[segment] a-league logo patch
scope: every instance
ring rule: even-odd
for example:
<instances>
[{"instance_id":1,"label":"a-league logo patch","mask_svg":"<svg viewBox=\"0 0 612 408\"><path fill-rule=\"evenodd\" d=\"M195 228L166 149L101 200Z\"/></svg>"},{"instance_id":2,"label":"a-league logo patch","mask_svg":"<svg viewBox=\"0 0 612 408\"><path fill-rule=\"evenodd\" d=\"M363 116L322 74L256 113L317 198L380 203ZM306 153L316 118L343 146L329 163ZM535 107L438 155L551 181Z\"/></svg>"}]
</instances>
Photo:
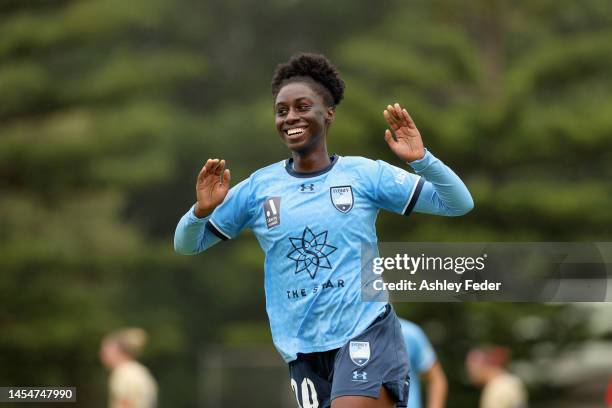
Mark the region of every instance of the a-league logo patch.
<instances>
[{"instance_id":1,"label":"a-league logo patch","mask_svg":"<svg viewBox=\"0 0 612 408\"><path fill-rule=\"evenodd\" d=\"M280 224L280 197L270 197L265 200L263 205L267 228L269 229L276 226Z\"/></svg>"},{"instance_id":2,"label":"a-league logo patch","mask_svg":"<svg viewBox=\"0 0 612 408\"><path fill-rule=\"evenodd\" d=\"M352 361L357 365L361 367L365 365L369 361L370 357L370 343L366 341L367 342L355 341L351 341L349 344L349 354Z\"/></svg>"},{"instance_id":3,"label":"a-league logo patch","mask_svg":"<svg viewBox=\"0 0 612 408\"><path fill-rule=\"evenodd\" d=\"M348 213L353 207L354 200L353 195L352 186L337 186L330 188L330 194L331 200L334 206L338 210L343 213Z\"/></svg>"}]
</instances>

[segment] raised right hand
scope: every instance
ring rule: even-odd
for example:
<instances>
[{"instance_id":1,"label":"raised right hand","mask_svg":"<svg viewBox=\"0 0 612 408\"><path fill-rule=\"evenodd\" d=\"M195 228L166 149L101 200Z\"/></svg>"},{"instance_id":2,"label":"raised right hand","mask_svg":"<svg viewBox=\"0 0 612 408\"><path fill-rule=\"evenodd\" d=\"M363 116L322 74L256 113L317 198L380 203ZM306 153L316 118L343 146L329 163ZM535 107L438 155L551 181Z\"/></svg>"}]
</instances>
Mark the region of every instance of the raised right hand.
<instances>
[{"instance_id":1,"label":"raised right hand","mask_svg":"<svg viewBox=\"0 0 612 408\"><path fill-rule=\"evenodd\" d=\"M196 186L197 203L195 209L195 215L199 218L207 217L218 205L222 203L229 190L230 176L230 170L225 168L225 160L213 159L208 159L198 175Z\"/></svg>"}]
</instances>

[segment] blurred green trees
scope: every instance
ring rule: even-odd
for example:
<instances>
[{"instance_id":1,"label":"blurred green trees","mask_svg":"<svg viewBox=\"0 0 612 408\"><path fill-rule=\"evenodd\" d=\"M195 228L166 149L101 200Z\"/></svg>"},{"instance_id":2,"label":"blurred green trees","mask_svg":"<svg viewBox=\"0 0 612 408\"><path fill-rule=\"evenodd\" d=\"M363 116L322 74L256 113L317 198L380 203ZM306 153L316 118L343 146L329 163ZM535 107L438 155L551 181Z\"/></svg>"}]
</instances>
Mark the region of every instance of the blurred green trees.
<instances>
[{"instance_id":1,"label":"blurred green trees","mask_svg":"<svg viewBox=\"0 0 612 408\"><path fill-rule=\"evenodd\" d=\"M383 142L383 108L396 100L407 106L430 148L465 179L474 196L477 208L466 217L455 219L415 215L399 224L394 216L384 214L379 221L379 239L421 241L610 240L611 211L612 141L611 67L612 5L607 1L447 1L325 2L149 0L120 1L3 1L0 5L0 347L0 383L8 385L75 384L88 407L103 406L105 377L96 356L100 337L107 331L126 324L141 325L151 333L152 342L146 357L160 381L163 406L194 406L196 399L196 357L198 346L206 342L267 337L262 282L263 258L250 234L191 259L172 254L171 244L174 226L193 200L193 180L206 157L226 157L235 183L259 167L287 156L273 129L269 80L275 65L297 51L324 51L339 67L347 83L346 99L340 106L329 140L331 151L383 159L398 164ZM535 359L539 342L553 342L555 353L584 339L584 323L568 305L406 304L397 308L428 329L451 376L452 407L472 404L476 394L462 384L462 355L471 344L486 341L511 345L518 358ZM535 337L521 338L521 321L529 317L552 322Z\"/></svg>"},{"instance_id":2,"label":"blurred green trees","mask_svg":"<svg viewBox=\"0 0 612 408\"><path fill-rule=\"evenodd\" d=\"M178 353L185 344L184 317L175 287L165 285L177 278L167 271L178 269L176 262L169 261L170 246L146 235L145 228L128 215L135 197L154 185L170 182L177 174L177 140L196 133L198 118L181 100L182 87L199 80L206 74L207 66L205 55L185 45L177 29L181 21L172 3L164 1L108 2L71 2L51 4L42 2L4 4L0 29L0 202L0 257L1 261L0 288L0 353L3 384L76 384L80 401L103 404L105 385L96 352L103 332L125 324L144 325L156 340L152 354Z\"/></svg>"}]
</instances>

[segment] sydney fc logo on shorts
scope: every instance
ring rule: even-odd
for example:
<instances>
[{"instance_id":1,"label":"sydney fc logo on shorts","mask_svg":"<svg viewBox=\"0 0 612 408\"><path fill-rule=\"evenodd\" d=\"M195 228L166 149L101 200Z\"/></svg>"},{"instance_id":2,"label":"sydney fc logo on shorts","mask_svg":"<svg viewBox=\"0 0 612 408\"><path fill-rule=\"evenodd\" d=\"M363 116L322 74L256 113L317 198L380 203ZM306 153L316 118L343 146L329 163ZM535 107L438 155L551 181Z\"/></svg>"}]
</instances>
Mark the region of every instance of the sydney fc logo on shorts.
<instances>
[{"instance_id":1,"label":"sydney fc logo on shorts","mask_svg":"<svg viewBox=\"0 0 612 408\"><path fill-rule=\"evenodd\" d=\"M334 206L338 210L343 213L348 213L353 207L353 203L354 203L352 187L350 186L338 186L330 188L330 194L331 200Z\"/></svg>"},{"instance_id":2,"label":"sydney fc logo on shorts","mask_svg":"<svg viewBox=\"0 0 612 408\"><path fill-rule=\"evenodd\" d=\"M352 361L358 366L363 367L369 361L370 357L370 343L366 341L367 342L355 341L350 341L349 346L349 354Z\"/></svg>"}]
</instances>

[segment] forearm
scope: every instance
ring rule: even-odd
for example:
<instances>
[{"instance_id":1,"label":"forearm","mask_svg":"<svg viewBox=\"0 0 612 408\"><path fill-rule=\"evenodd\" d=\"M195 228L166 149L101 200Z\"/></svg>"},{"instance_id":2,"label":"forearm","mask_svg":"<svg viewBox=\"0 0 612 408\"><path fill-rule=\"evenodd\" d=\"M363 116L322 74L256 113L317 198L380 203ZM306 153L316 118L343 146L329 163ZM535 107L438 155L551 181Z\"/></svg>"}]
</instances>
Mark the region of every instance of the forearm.
<instances>
[{"instance_id":1,"label":"forearm","mask_svg":"<svg viewBox=\"0 0 612 408\"><path fill-rule=\"evenodd\" d=\"M414 208L417 212L450 216L457 216L465 214L471 210L474 205L472 197L467 188L460 178L447 166L428 151L422 159L409 163L416 173L422 176L424 180L424 184L420 192L419 198Z\"/></svg>"},{"instance_id":2,"label":"forearm","mask_svg":"<svg viewBox=\"0 0 612 408\"><path fill-rule=\"evenodd\" d=\"M430 408L441 408L445 407L445 404L448 390L446 380L435 380L429 382L427 388L427 402L428 400L427 407Z\"/></svg>"},{"instance_id":3,"label":"forearm","mask_svg":"<svg viewBox=\"0 0 612 408\"><path fill-rule=\"evenodd\" d=\"M201 252L218 242L220 239L207 228L206 225L210 217L198 218L194 213L194 209L192 206L188 211L180 220L175 231L174 242L174 248L177 253L184 255L193 255Z\"/></svg>"},{"instance_id":4,"label":"forearm","mask_svg":"<svg viewBox=\"0 0 612 408\"><path fill-rule=\"evenodd\" d=\"M439 363L437 361L428 371L425 375L425 379L427 380L427 408L441 408L445 407L448 390L448 384L445 373Z\"/></svg>"}]
</instances>

